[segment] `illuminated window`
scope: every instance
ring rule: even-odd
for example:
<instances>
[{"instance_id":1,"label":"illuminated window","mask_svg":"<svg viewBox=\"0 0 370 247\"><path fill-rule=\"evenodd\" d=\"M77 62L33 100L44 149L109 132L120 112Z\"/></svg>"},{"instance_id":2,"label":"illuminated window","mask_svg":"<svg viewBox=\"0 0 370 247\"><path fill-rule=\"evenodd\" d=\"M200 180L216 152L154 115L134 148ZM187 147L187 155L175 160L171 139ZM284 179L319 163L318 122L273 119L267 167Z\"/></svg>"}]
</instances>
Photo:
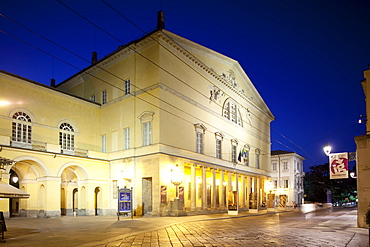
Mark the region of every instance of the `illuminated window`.
<instances>
[{"instance_id":1,"label":"illuminated window","mask_svg":"<svg viewBox=\"0 0 370 247\"><path fill-rule=\"evenodd\" d=\"M241 126L242 126L242 120L238 104L233 100L229 98L229 99L226 100L223 107L223 115L224 117Z\"/></svg>"},{"instance_id":2,"label":"illuminated window","mask_svg":"<svg viewBox=\"0 0 370 247\"><path fill-rule=\"evenodd\" d=\"M59 143L62 149L62 150L66 150L73 151L74 149L74 130L72 126L70 124L66 123L62 123L59 128L60 128L59 139Z\"/></svg>"},{"instance_id":3,"label":"illuminated window","mask_svg":"<svg viewBox=\"0 0 370 247\"><path fill-rule=\"evenodd\" d=\"M32 130L31 119L26 113L22 112L17 112L13 115L12 130L12 141L21 143L30 144L31 144L31 136Z\"/></svg>"}]
</instances>

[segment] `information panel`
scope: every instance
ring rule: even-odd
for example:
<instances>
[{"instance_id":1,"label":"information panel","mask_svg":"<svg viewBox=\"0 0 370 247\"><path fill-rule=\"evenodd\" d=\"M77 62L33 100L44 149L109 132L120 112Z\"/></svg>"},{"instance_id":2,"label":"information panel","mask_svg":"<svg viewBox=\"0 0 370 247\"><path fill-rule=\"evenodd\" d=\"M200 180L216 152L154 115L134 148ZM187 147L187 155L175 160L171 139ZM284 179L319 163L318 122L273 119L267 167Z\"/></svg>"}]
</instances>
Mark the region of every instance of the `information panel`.
<instances>
[{"instance_id":1,"label":"information panel","mask_svg":"<svg viewBox=\"0 0 370 247\"><path fill-rule=\"evenodd\" d=\"M132 190L128 189L119 189L118 194L118 210L120 214L123 213L130 213L132 208Z\"/></svg>"}]
</instances>

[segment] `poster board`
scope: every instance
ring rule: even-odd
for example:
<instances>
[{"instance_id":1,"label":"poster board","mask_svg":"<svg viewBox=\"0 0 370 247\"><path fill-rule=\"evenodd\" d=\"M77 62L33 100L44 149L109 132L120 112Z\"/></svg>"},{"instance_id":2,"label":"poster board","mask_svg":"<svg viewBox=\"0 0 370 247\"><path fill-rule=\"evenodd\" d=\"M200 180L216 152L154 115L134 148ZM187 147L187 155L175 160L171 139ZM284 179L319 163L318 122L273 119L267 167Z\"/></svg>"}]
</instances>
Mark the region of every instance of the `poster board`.
<instances>
[{"instance_id":1,"label":"poster board","mask_svg":"<svg viewBox=\"0 0 370 247\"><path fill-rule=\"evenodd\" d=\"M131 218L133 218L132 209L132 190L130 189L125 188L123 189L119 189L118 192L118 214L117 212L118 217L121 215L128 215L128 213L131 213Z\"/></svg>"}]
</instances>

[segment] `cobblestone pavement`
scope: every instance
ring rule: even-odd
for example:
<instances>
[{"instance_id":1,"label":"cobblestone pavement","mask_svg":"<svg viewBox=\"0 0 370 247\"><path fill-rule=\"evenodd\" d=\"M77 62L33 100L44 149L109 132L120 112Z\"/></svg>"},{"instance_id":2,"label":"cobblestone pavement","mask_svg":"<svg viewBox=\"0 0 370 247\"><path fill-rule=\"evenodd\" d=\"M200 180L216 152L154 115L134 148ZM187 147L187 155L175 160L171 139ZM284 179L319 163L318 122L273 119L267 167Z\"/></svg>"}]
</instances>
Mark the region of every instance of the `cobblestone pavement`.
<instances>
[{"instance_id":1,"label":"cobblestone pavement","mask_svg":"<svg viewBox=\"0 0 370 247\"><path fill-rule=\"evenodd\" d=\"M267 213L259 215L246 213L241 213L236 217L225 214L201 216L173 217L143 217L132 220L128 219L117 221L108 217L68 217L60 219L37 219L33 221L29 219L17 219L9 223L5 246L77 246L82 247L145 246L182 246L297 246L327 246L366 247L368 242L368 229L356 228L357 210L336 210L330 213L322 211L305 215L298 211L275 213ZM24 225L28 222L33 222L34 224Z\"/></svg>"},{"instance_id":2,"label":"cobblestone pavement","mask_svg":"<svg viewBox=\"0 0 370 247\"><path fill-rule=\"evenodd\" d=\"M299 212L288 212L290 213L268 214L257 216L248 216L226 219L215 219L195 221L176 224L154 231L149 231L141 234L129 236L107 243L95 244L91 243L83 246L105 246L110 247L117 246L121 247L130 246L182 246L265 246L347 246L367 246L367 241L366 231L361 230L357 232L358 228L348 229L355 225L355 222L341 222L338 226L333 220L344 212L331 213L323 212L312 213L309 215L303 215ZM321 224L332 221L332 225L323 225Z\"/></svg>"}]
</instances>

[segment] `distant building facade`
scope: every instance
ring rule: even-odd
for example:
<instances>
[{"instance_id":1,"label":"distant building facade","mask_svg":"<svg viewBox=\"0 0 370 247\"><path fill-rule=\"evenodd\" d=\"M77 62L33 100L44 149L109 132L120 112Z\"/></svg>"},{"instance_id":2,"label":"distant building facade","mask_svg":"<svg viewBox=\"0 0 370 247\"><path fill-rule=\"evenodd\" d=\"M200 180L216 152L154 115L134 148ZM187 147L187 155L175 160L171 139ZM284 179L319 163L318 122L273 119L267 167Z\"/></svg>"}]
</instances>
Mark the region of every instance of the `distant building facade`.
<instances>
[{"instance_id":1,"label":"distant building facade","mask_svg":"<svg viewBox=\"0 0 370 247\"><path fill-rule=\"evenodd\" d=\"M272 150L271 153L271 164L270 168L271 174L273 192L275 193L276 202L280 204L280 207L299 205L303 203L304 193L304 189L303 182L304 178L303 165L303 161L306 159L294 152L278 150Z\"/></svg>"},{"instance_id":2,"label":"distant building facade","mask_svg":"<svg viewBox=\"0 0 370 247\"><path fill-rule=\"evenodd\" d=\"M370 124L368 118L370 115L370 99L369 101L370 93L370 70L366 70L364 73L364 80L361 82L363 90L364 90L366 106L366 116L362 120L366 122L366 133L363 135L354 137L357 146L356 153L356 168L357 178L358 212L358 227L366 227L366 225L364 217L367 211L370 207L370 148Z\"/></svg>"},{"instance_id":3,"label":"distant building facade","mask_svg":"<svg viewBox=\"0 0 370 247\"><path fill-rule=\"evenodd\" d=\"M257 209L266 199L266 184L270 179L270 123L275 118L238 62L163 29L163 23L159 21L157 29L141 38L119 48L99 61L94 53L93 64L59 84L50 87L0 70L0 140L1 156L16 161L2 173L3 181L7 181L31 195L29 199L0 200L0 209L8 216L17 214L29 217L58 217L65 215L115 215L117 211L117 190L124 187L133 189L133 208L136 215L168 215L169 204L176 196L173 171L176 165L180 168L181 174L178 196L187 214L202 214L227 211L230 205L236 203L239 210ZM11 181L12 176L19 178L17 182Z\"/></svg>"}]
</instances>

